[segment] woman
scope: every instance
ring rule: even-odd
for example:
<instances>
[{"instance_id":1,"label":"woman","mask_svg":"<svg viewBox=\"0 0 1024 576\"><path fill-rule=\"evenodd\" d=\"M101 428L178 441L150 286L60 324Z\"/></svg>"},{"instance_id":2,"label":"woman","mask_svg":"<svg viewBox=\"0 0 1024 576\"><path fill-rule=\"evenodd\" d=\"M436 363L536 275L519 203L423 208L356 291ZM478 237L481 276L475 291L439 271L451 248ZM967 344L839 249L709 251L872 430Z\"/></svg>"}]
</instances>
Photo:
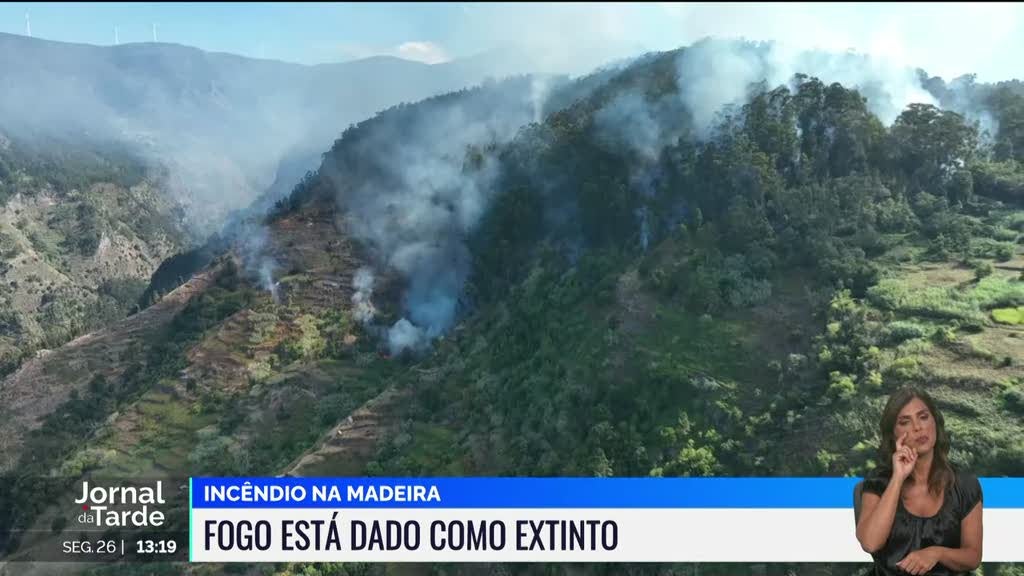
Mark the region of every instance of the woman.
<instances>
[{"instance_id":1,"label":"woman","mask_svg":"<svg viewBox=\"0 0 1024 576\"><path fill-rule=\"evenodd\" d=\"M882 416L878 466L864 481L857 537L865 551L874 557L874 574L883 576L911 574L946 575L966 574L980 566L982 550L982 491L976 476L954 469L948 459L950 445L943 418L928 393L915 388L905 388L891 394Z\"/></svg>"}]
</instances>

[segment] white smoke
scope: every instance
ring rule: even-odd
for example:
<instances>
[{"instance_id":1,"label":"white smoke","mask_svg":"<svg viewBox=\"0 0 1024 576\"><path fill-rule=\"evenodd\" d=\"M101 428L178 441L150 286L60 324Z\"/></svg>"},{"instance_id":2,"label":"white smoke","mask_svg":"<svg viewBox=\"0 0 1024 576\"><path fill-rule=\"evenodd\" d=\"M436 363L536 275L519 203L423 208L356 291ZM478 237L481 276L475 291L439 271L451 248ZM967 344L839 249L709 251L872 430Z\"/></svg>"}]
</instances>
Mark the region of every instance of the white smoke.
<instances>
[{"instance_id":1,"label":"white smoke","mask_svg":"<svg viewBox=\"0 0 1024 576\"><path fill-rule=\"evenodd\" d=\"M425 346L429 336L425 330L414 325L403 317L388 330L388 341L390 354L395 355L407 350L415 352L420 350Z\"/></svg>"},{"instance_id":2,"label":"white smoke","mask_svg":"<svg viewBox=\"0 0 1024 576\"><path fill-rule=\"evenodd\" d=\"M724 114L740 108L749 101L752 91L760 87L772 89L783 85L795 90L795 76L801 74L816 77L828 84L837 82L848 88L857 88L867 100L868 109L889 126L908 105L915 102L936 104L934 97L921 87L916 71L890 65L878 59L852 53L828 53L798 50L779 43L758 43L721 39L706 39L680 51L676 61L677 93L652 98L636 90L629 90L614 97L595 114L596 134L614 149L629 151L640 169L634 168L633 183L650 179L651 166L656 162L664 148L682 138L711 139ZM688 117L691 125L683 121Z\"/></svg>"},{"instance_id":3,"label":"white smoke","mask_svg":"<svg viewBox=\"0 0 1024 576\"><path fill-rule=\"evenodd\" d=\"M372 322L376 314L376 310L372 302L372 297L374 286L374 275L372 270L368 267L361 267L357 271L353 279L353 285L355 291L352 297L353 311L353 315L356 320L362 324L366 325Z\"/></svg>"},{"instance_id":4,"label":"white smoke","mask_svg":"<svg viewBox=\"0 0 1024 576\"><path fill-rule=\"evenodd\" d=\"M458 313L462 291L470 271L470 254L464 239L471 233L490 202L499 168L493 150L512 139L520 127L529 123L535 114L537 95L529 78L520 78L423 103L412 113L406 108L393 109L374 119L364 138L328 158L321 172L334 183L349 232L370 249L375 268L393 269L408 281L403 303L404 317L388 330L389 345L394 353L407 349L417 350L449 328ZM361 178L332 163L341 155L343 163L364 174Z\"/></svg>"},{"instance_id":5,"label":"white smoke","mask_svg":"<svg viewBox=\"0 0 1024 576\"><path fill-rule=\"evenodd\" d=\"M975 75L966 75L955 79L946 86L946 93L943 104L950 109L962 115L969 121L977 125L981 142L988 145L992 145L999 132L999 125L998 121L987 108L984 101L983 92L976 83Z\"/></svg>"},{"instance_id":6,"label":"white smoke","mask_svg":"<svg viewBox=\"0 0 1024 576\"><path fill-rule=\"evenodd\" d=\"M629 150L638 161L650 163L656 161L664 147L670 144L682 134L683 126L681 122L671 123L674 118L681 120L685 111L679 104L676 96L670 95L653 102L647 100L644 95L636 91L629 91L617 96L595 114L594 122L598 137L603 140L613 150Z\"/></svg>"},{"instance_id":7,"label":"white smoke","mask_svg":"<svg viewBox=\"0 0 1024 576\"><path fill-rule=\"evenodd\" d=\"M692 116L698 136L708 138L720 112L731 106L741 106L747 101L752 86L762 82L770 89L780 86L791 86L795 75L800 73L819 78L824 84L839 83L848 88L857 88L866 99L869 110L887 125L891 125L902 111L911 103L937 104L936 99L923 88L915 70L878 58L852 52L839 53L799 50L781 43L755 43L722 39L705 39L683 50L677 62L679 94Z\"/></svg>"},{"instance_id":8,"label":"white smoke","mask_svg":"<svg viewBox=\"0 0 1024 576\"><path fill-rule=\"evenodd\" d=\"M650 231L648 211L647 206L643 206L637 210L637 214L640 224L640 240L641 248L645 253L648 249L650 240Z\"/></svg>"},{"instance_id":9,"label":"white smoke","mask_svg":"<svg viewBox=\"0 0 1024 576\"><path fill-rule=\"evenodd\" d=\"M630 185L632 190L636 192L641 202L635 213L638 223L640 248L646 252L650 241L651 231L651 210L645 203L655 197L655 184L661 173L658 161L664 149L689 133L685 120L686 110L676 94L668 94L651 102L639 91L630 90L615 97L595 114L594 122L597 138L612 152L626 151L629 155Z\"/></svg>"},{"instance_id":10,"label":"white smoke","mask_svg":"<svg viewBox=\"0 0 1024 576\"><path fill-rule=\"evenodd\" d=\"M250 219L238 223L238 231L236 235L236 248L241 259L244 271L247 276L270 294L275 304L281 304L280 289L280 283L274 279L275 274L280 268L280 263L269 253L270 237L267 228L256 220Z\"/></svg>"},{"instance_id":11,"label":"white smoke","mask_svg":"<svg viewBox=\"0 0 1024 576\"><path fill-rule=\"evenodd\" d=\"M850 52L836 53L802 50L780 43L759 43L737 40L709 38L678 51L675 60L676 91L652 95L649 86L630 88L612 97L594 115L595 137L613 154L625 154L629 170L629 183L638 203L636 210L640 247L646 251L654 224L674 226L673 217L664 211L654 212L651 205L661 173L659 161L665 148L682 140L708 141L717 138L715 132L727 115L739 112L755 91L785 86L796 92L798 74L816 77L826 84L839 83L845 87L857 89L866 99L868 109L887 125L891 125L910 103L937 103L934 97L922 87L917 71L876 58Z\"/></svg>"},{"instance_id":12,"label":"white smoke","mask_svg":"<svg viewBox=\"0 0 1024 576\"><path fill-rule=\"evenodd\" d=\"M279 282L274 280L274 272L278 267L276 262L271 258L264 257L260 260L259 273L260 282L263 289L268 291L271 295L272 299L275 304L280 304Z\"/></svg>"},{"instance_id":13,"label":"white smoke","mask_svg":"<svg viewBox=\"0 0 1024 576\"><path fill-rule=\"evenodd\" d=\"M740 104L746 100L751 85L774 73L764 60L757 46L745 43L716 40L705 40L684 50L677 62L679 96L691 114L693 122L699 136L705 139L715 122L718 113L727 106Z\"/></svg>"},{"instance_id":14,"label":"white smoke","mask_svg":"<svg viewBox=\"0 0 1024 576\"><path fill-rule=\"evenodd\" d=\"M973 71L988 82L1010 79L1020 74L1019 56L1024 48L1024 7L1018 3L935 3L925 11L910 3L712 3L659 2L653 3L538 3L534 4L472 3L454 23L460 34L460 41L481 44L510 44L519 46L538 64L530 69L579 74L607 61L653 51L671 50L709 36L795 43L799 49L817 49L839 52L852 48L883 58L902 61L950 78Z\"/></svg>"},{"instance_id":15,"label":"white smoke","mask_svg":"<svg viewBox=\"0 0 1024 576\"><path fill-rule=\"evenodd\" d=\"M848 88L856 88L867 100L868 109L889 127L911 103L938 104L934 97L922 87L916 70L885 59L852 52L838 53L829 53L814 51L799 51L794 58L789 56L795 51L775 45L770 54L774 60L777 72L773 84L781 84L800 72L817 77L827 84L837 82Z\"/></svg>"},{"instance_id":16,"label":"white smoke","mask_svg":"<svg viewBox=\"0 0 1024 576\"><path fill-rule=\"evenodd\" d=\"M533 123L540 123L543 119L544 108L550 88L550 81L548 77L541 75L536 75L531 77L530 90L530 98L533 109Z\"/></svg>"}]
</instances>

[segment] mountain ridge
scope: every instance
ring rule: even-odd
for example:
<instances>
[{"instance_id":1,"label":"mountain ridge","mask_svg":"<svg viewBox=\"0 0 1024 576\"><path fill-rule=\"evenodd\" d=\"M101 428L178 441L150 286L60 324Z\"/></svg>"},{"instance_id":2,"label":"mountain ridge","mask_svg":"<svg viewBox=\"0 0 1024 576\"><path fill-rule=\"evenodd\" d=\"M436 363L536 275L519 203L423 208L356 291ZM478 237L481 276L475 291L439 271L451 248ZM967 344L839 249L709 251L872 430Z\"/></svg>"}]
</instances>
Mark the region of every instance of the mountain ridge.
<instances>
[{"instance_id":1,"label":"mountain ridge","mask_svg":"<svg viewBox=\"0 0 1024 576\"><path fill-rule=\"evenodd\" d=\"M172 176L168 188L187 209L198 231L205 235L215 231L229 211L243 208L272 184L279 163L287 156L325 150L345 127L384 108L477 83L487 76L504 74L485 63L465 64L458 60L432 65L386 56L345 62L310 65L259 59L168 43L141 43L113 46L67 43L0 33L0 82L9 88L0 96L0 119L9 135L69 135L80 133L129 143L152 164L166 166Z\"/></svg>"}]
</instances>

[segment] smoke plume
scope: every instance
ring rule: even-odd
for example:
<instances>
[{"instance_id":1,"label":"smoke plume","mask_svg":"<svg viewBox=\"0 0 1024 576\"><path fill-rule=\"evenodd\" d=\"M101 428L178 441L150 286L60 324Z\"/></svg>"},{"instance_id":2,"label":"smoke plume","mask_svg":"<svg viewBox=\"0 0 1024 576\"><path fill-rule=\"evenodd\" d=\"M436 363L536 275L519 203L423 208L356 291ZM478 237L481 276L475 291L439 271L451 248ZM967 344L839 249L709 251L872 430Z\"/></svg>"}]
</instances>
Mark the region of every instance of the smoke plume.
<instances>
[{"instance_id":1,"label":"smoke plume","mask_svg":"<svg viewBox=\"0 0 1024 576\"><path fill-rule=\"evenodd\" d=\"M392 353L423 349L425 343L447 331L463 307L462 291L470 272L470 253L465 241L491 202L500 165L495 153L525 125L543 119L543 103L549 91L538 78L519 78L387 111L345 135L320 170L334 184L347 230L371 250L373 268L396 270L407 283L402 303L403 317L385 330ZM714 137L713 128L723 110L744 104L756 85L787 85L798 72L862 88L873 111L890 123L905 105L914 101L933 101L911 71L892 69L857 54L830 55L786 50L778 45L708 39L678 52L675 62L676 90L654 97L637 89L627 89L610 98L594 115L595 136L610 150L626 155L630 168L630 184L640 199L636 213L639 246L645 250L650 241L653 219L661 217L650 204L660 176L661 151L681 139L702 140ZM356 276L354 301L357 317L368 323L371 318L372 270Z\"/></svg>"},{"instance_id":2,"label":"smoke plume","mask_svg":"<svg viewBox=\"0 0 1024 576\"><path fill-rule=\"evenodd\" d=\"M679 96L691 114L698 137L708 138L720 112L728 106L741 106L749 99L751 87L763 82L770 89L779 86L791 86L795 75L800 73L816 77L828 84L837 82L848 88L857 88L866 99L869 108L885 125L891 125L902 111L911 103L937 104L936 99L923 88L915 70L862 54L798 50L780 43L754 43L735 40L705 39L683 50L677 61Z\"/></svg>"},{"instance_id":3,"label":"smoke plume","mask_svg":"<svg viewBox=\"0 0 1024 576\"><path fill-rule=\"evenodd\" d=\"M353 317L361 324L368 324L373 321L376 311L372 302L372 298L374 285L374 276L372 270L367 267L362 267L356 271L353 281L353 286L355 291L352 297L353 309Z\"/></svg>"},{"instance_id":4,"label":"smoke plume","mask_svg":"<svg viewBox=\"0 0 1024 576\"><path fill-rule=\"evenodd\" d=\"M487 208L493 193L499 165L494 152L534 118L539 107L538 94L530 78L518 78L432 99L413 107L400 107L384 112L342 140L320 170L336 188L347 231L369 248L375 268L395 270L408 282L402 304L404 316L387 330L391 353L419 349L450 327L460 309L460 297L470 270L470 254L465 241ZM373 289L369 270L356 278L357 309L369 311L368 295Z\"/></svg>"}]
</instances>

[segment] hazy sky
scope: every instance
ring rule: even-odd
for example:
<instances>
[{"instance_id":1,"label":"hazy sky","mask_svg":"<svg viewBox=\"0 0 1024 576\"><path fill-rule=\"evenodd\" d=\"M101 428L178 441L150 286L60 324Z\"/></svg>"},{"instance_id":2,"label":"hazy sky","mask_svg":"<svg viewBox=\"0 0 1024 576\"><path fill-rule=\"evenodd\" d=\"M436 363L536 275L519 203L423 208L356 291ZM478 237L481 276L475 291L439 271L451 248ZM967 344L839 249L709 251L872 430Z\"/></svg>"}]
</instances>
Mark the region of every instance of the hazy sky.
<instances>
[{"instance_id":1,"label":"hazy sky","mask_svg":"<svg viewBox=\"0 0 1024 576\"><path fill-rule=\"evenodd\" d=\"M499 46L519 45L545 66L579 72L605 61L647 50L663 50L688 44L708 35L782 41L799 48L855 49L923 68L948 79L972 71L985 81L1024 76L1024 4L1001 4L675 4L671 3L629 4L386 4L302 3L105 4L13 3L0 5L0 32L26 33L25 13L29 13L33 36L56 40L113 45L116 25L120 43L152 41L154 22L158 39L207 49L310 64L348 60L376 54L390 54L431 63L473 55Z\"/></svg>"}]
</instances>

